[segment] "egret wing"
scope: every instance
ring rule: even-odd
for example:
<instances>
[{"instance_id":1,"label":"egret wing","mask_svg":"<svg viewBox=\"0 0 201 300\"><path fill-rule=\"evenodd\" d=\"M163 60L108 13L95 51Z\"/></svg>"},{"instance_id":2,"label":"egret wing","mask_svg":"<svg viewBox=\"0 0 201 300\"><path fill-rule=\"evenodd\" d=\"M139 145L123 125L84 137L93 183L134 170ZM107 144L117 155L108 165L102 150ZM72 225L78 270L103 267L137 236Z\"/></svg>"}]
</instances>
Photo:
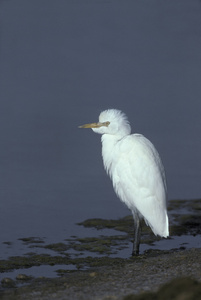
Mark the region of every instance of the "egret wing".
<instances>
[{"instance_id":1,"label":"egret wing","mask_svg":"<svg viewBox=\"0 0 201 300\"><path fill-rule=\"evenodd\" d=\"M135 216L136 211L142 216L143 216L146 222L152 229L154 233L165 237L169 235L168 228L168 221L166 209L166 186L164 169L157 151L151 142L142 135L135 134L125 137L119 141L114 153L112 170L111 174L115 190L121 200L130 208Z\"/></svg>"}]
</instances>

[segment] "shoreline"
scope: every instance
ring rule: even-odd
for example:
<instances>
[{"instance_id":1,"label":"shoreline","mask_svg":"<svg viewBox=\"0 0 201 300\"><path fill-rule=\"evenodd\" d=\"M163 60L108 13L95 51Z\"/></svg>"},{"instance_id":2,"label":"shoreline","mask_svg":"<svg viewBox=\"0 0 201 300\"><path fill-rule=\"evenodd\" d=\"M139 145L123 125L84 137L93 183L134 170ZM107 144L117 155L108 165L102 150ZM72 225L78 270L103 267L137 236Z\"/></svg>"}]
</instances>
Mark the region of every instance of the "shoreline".
<instances>
[{"instance_id":1,"label":"shoreline","mask_svg":"<svg viewBox=\"0 0 201 300\"><path fill-rule=\"evenodd\" d=\"M10 257L9 259L0 261L0 272L5 275L1 282L0 293L0 300L52 300L56 299L63 300L115 300L158 299L164 300L175 299L172 295L164 298L164 284L168 284L169 288L166 292L183 293L187 287L193 294L199 292L199 298L185 298L185 300L200 299L201 291L201 246L200 242L201 236L201 220L200 216L201 206L201 201L196 200L171 201L169 207L170 226L171 236L166 242L165 247L160 249L161 240L154 236L146 225L143 229L142 242L150 246L148 250L136 257L129 258L111 257L113 253L118 253L123 249L127 248L132 240L133 230L133 222L131 215L118 220L88 219L78 225L87 227L91 227L97 230L106 228L116 230L118 235L107 236L95 234L97 236L82 238L76 237L54 244L47 244L40 238L32 237L20 239L28 249L41 249L43 253L30 252L23 256ZM30 270L34 267L53 266L59 267L56 271L58 277L49 278L43 277L33 277ZM21 273L17 275L15 280L6 277L6 271L15 273L19 269ZM30 271L28 276L22 273L26 269ZM50 249L54 255L47 254ZM151 293L158 292L157 297ZM147 296L141 294L148 291ZM135 295L128 298L129 294ZM85 254L90 252L92 256ZM155 244L154 248L150 247Z\"/></svg>"},{"instance_id":2,"label":"shoreline","mask_svg":"<svg viewBox=\"0 0 201 300\"><path fill-rule=\"evenodd\" d=\"M201 249L192 249L188 250L182 250L172 251L168 253L163 251L154 251L146 256L144 255L128 260L126 259L117 264L114 263L112 266L107 266L95 268L85 271L78 271L67 274L61 278L49 279L37 279L30 285L0 292L0 299L13 300L21 300L25 299L30 300L47 300L55 299L82 300L105 300L114 299L121 300L130 294L136 295L131 299L135 299L144 292L155 292L163 285L168 283L172 280L180 279L185 281L187 277L201 282ZM197 285L201 289L201 283ZM189 278L186 282L191 282ZM175 285L173 280L172 286ZM186 285L185 283L184 290Z\"/></svg>"}]
</instances>

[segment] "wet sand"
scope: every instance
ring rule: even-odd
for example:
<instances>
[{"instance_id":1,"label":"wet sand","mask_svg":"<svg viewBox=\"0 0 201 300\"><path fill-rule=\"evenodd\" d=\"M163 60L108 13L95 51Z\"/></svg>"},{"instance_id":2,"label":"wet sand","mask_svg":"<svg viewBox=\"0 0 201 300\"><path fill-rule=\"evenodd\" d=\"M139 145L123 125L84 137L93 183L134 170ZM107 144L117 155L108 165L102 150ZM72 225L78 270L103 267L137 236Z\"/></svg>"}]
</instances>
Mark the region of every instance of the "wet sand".
<instances>
[{"instance_id":1,"label":"wet sand","mask_svg":"<svg viewBox=\"0 0 201 300\"><path fill-rule=\"evenodd\" d=\"M165 284L173 280L170 286L164 289L166 294L169 293L169 298L165 298L164 294L159 294L159 299L184 299L184 298L176 298L172 295L181 295L187 288L191 298L185 298L186 299L201 299L201 283L191 281L191 279L201 282L201 249L184 250L174 251L167 253L163 251L154 251L146 255L140 256L131 260L126 259L109 266L94 268L87 271L79 271L67 274L64 277L55 279L37 279L29 286L14 289L1 292L0 299L31 299L39 300L64 299L72 300L79 299L79 300L86 299L108 299L151 299L148 293L141 298L144 292L156 292ZM193 293L200 293L200 298L194 298ZM136 296L129 298L124 298L131 294ZM183 286L182 293L179 286Z\"/></svg>"}]
</instances>

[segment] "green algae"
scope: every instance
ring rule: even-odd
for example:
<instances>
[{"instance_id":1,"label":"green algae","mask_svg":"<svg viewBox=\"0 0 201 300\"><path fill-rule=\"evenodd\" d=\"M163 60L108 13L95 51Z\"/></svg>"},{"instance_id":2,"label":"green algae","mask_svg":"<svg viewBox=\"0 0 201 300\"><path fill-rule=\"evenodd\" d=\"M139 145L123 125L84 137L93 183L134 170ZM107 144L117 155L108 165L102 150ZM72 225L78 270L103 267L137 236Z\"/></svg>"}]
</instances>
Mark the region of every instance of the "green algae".
<instances>
[{"instance_id":1,"label":"green algae","mask_svg":"<svg viewBox=\"0 0 201 300\"><path fill-rule=\"evenodd\" d=\"M129 215L122 218L116 220L95 218L91 219L88 219L82 222L77 223L77 225L81 225L87 228L94 228L98 230L107 229L111 229L122 232L126 233L132 236L133 234L133 226L134 228L133 216L131 215ZM143 232L148 233L152 232L151 231L150 228L146 226L143 220L141 224Z\"/></svg>"},{"instance_id":2,"label":"green algae","mask_svg":"<svg viewBox=\"0 0 201 300\"><path fill-rule=\"evenodd\" d=\"M5 260L0 260L0 271L1 273L10 271L16 269L30 268L34 266L49 265L61 264L66 263L66 259L59 256L51 256L46 254L42 254L38 255L39 254L33 254L35 255L22 256L18 256L10 257L9 259Z\"/></svg>"},{"instance_id":3,"label":"green algae","mask_svg":"<svg viewBox=\"0 0 201 300\"><path fill-rule=\"evenodd\" d=\"M121 218L117 220L109 220L97 218L85 220L85 221L78 223L78 225L81 225L85 227L92 227L97 229L98 230L107 228L109 229L113 229L124 232L129 233L133 230L133 219L130 215L123 218Z\"/></svg>"},{"instance_id":4,"label":"green algae","mask_svg":"<svg viewBox=\"0 0 201 300\"><path fill-rule=\"evenodd\" d=\"M9 246L13 245L12 244L12 242L6 241L2 243Z\"/></svg>"},{"instance_id":5,"label":"green algae","mask_svg":"<svg viewBox=\"0 0 201 300\"><path fill-rule=\"evenodd\" d=\"M174 211L183 211L181 210L185 209L185 211L193 212L193 214L199 214L201 209L201 199L193 199L191 200L170 200L168 203L168 210L169 212Z\"/></svg>"},{"instance_id":6,"label":"green algae","mask_svg":"<svg viewBox=\"0 0 201 300\"><path fill-rule=\"evenodd\" d=\"M44 246L45 249L49 249L60 253L63 254L65 253L66 255L66 251L69 250L69 246L66 244L61 242L59 243L55 243Z\"/></svg>"},{"instance_id":7,"label":"green algae","mask_svg":"<svg viewBox=\"0 0 201 300\"><path fill-rule=\"evenodd\" d=\"M43 239L42 239L38 237L26 237L25 238L21 238L17 239L25 243L26 244L37 244L35 243L39 244L44 243Z\"/></svg>"},{"instance_id":8,"label":"green algae","mask_svg":"<svg viewBox=\"0 0 201 300\"><path fill-rule=\"evenodd\" d=\"M186 200L182 200L178 199L179 200L174 199L176 200L170 200L168 203L168 208L167 206L168 211L170 211L180 209L186 206L187 205L187 201Z\"/></svg>"},{"instance_id":9,"label":"green algae","mask_svg":"<svg viewBox=\"0 0 201 300\"><path fill-rule=\"evenodd\" d=\"M71 260L72 264L75 264L78 270L89 270L90 268L105 267L122 266L127 262L132 261L132 258L128 259L118 258L112 258L107 256L101 257L93 257L89 256L84 258L79 258ZM75 270L63 269L59 269L56 271L60 276L66 274L75 272Z\"/></svg>"},{"instance_id":10,"label":"green algae","mask_svg":"<svg viewBox=\"0 0 201 300\"><path fill-rule=\"evenodd\" d=\"M72 248L77 251L86 251L95 252L101 254L112 254L116 253L118 249L122 249L127 246L127 241L128 237L119 235L117 236L106 236L94 237L82 238L78 238L77 241L71 244Z\"/></svg>"}]
</instances>

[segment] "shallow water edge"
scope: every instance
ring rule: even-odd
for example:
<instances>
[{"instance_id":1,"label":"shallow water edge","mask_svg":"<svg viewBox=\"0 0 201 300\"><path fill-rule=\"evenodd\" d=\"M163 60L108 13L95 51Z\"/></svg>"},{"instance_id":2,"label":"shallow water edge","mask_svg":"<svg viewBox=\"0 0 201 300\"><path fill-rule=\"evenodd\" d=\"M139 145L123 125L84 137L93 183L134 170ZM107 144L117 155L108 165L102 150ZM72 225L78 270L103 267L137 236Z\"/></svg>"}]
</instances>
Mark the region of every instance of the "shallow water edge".
<instances>
[{"instance_id":1,"label":"shallow water edge","mask_svg":"<svg viewBox=\"0 0 201 300\"><path fill-rule=\"evenodd\" d=\"M201 200L181 201L175 201L170 202L169 209L170 227L171 237L167 239L160 239L154 236L148 226L143 226L141 253L138 257L131 257L130 253L132 242L133 221L131 215L117 220L90 219L80 222L78 226L83 226L87 228L94 228L94 236L89 236L85 238L73 237L55 244L46 244L42 238L36 237L26 237L20 240L30 251L23 256L16 256L0 261L1 282L0 293L0 299L122 299L129 294L136 295L146 291L157 291L162 285L174 280L171 285L171 289L176 284L176 288L182 283L175 280L187 280L183 277L187 277L193 291L198 289L199 284L190 279L201 281L201 270L200 266L201 256L201 220L200 216L201 206ZM47 276L42 276L42 268L46 268Z\"/></svg>"}]
</instances>

